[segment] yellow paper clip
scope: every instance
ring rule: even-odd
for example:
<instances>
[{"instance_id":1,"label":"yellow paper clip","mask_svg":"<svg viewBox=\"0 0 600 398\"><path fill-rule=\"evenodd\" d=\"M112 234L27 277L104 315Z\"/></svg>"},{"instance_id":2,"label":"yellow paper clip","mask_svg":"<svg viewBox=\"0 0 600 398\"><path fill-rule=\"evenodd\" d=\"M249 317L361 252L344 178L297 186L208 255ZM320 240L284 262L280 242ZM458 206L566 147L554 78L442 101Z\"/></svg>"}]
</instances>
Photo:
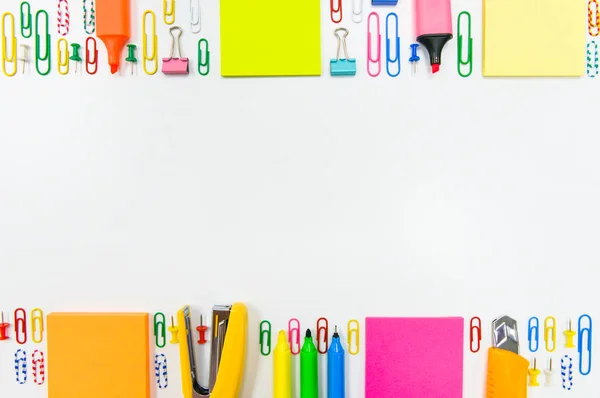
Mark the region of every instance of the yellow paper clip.
<instances>
[{"instance_id":1,"label":"yellow paper clip","mask_svg":"<svg viewBox=\"0 0 600 398\"><path fill-rule=\"evenodd\" d=\"M171 316L171 325L168 329L169 331L172 335L172 337L170 341L171 344L178 344L179 342L178 335L179 331L179 327L175 326L173 316Z\"/></svg>"},{"instance_id":2,"label":"yellow paper clip","mask_svg":"<svg viewBox=\"0 0 600 398\"><path fill-rule=\"evenodd\" d=\"M143 69L147 75L154 75L158 70L158 59L157 55L158 49L158 38L156 34L156 17L153 11L148 10L143 13L142 30L143 30L142 37L142 44ZM147 15L150 15L151 19L152 31L153 42L152 47L152 54L148 56L148 37L146 29L146 25ZM148 70L147 65L147 61L153 61L154 65L154 70Z\"/></svg>"},{"instance_id":3,"label":"yellow paper clip","mask_svg":"<svg viewBox=\"0 0 600 398\"><path fill-rule=\"evenodd\" d=\"M65 38L60 38L57 43L57 58L58 70L59 74L63 75L67 75L69 72L69 44Z\"/></svg>"},{"instance_id":4,"label":"yellow paper clip","mask_svg":"<svg viewBox=\"0 0 600 398\"><path fill-rule=\"evenodd\" d=\"M564 331L565 339L565 347L568 348L575 348L574 341L574 337L576 336L576 332L572 329L572 323L570 318L569 321L569 329Z\"/></svg>"},{"instance_id":5,"label":"yellow paper clip","mask_svg":"<svg viewBox=\"0 0 600 398\"><path fill-rule=\"evenodd\" d=\"M17 59L16 55L17 49L17 42L15 34L15 22L14 15L6 11L2 16L2 68L4 75L8 77L12 77L16 74L17 70ZM7 39L6 32L6 22L7 18L10 22L9 37L10 37L11 45L10 55L9 55ZM6 63L13 63L13 72L8 72Z\"/></svg>"},{"instance_id":6,"label":"yellow paper clip","mask_svg":"<svg viewBox=\"0 0 600 398\"><path fill-rule=\"evenodd\" d=\"M31 318L32 332L32 340L36 343L41 343L43 339L44 325L43 315L43 311L39 308L33 308L30 314ZM36 336L37 331L40 333Z\"/></svg>"},{"instance_id":7,"label":"yellow paper clip","mask_svg":"<svg viewBox=\"0 0 600 398\"><path fill-rule=\"evenodd\" d=\"M528 370L529 378L529 386L533 387L537 387L541 385L539 383L538 380L537 380L540 374L541 373L539 369L537 369L537 362L535 358L534 359L534 366L533 368Z\"/></svg>"},{"instance_id":8,"label":"yellow paper clip","mask_svg":"<svg viewBox=\"0 0 600 398\"><path fill-rule=\"evenodd\" d=\"M556 348L556 318L550 316L545 319L544 324L544 335L546 350L549 352L554 352ZM552 342L552 344L549 343Z\"/></svg>"},{"instance_id":9,"label":"yellow paper clip","mask_svg":"<svg viewBox=\"0 0 600 398\"><path fill-rule=\"evenodd\" d=\"M348 322L348 330L347 334L348 342L348 352L352 355L357 355L360 350L360 327L359 322L355 319L353 319ZM354 334L355 345L352 344L353 338Z\"/></svg>"},{"instance_id":10,"label":"yellow paper clip","mask_svg":"<svg viewBox=\"0 0 600 398\"><path fill-rule=\"evenodd\" d=\"M168 25L172 25L175 21L175 13L176 7L175 0L164 0L163 5L164 23ZM170 3L170 11L169 8L169 1Z\"/></svg>"}]
</instances>

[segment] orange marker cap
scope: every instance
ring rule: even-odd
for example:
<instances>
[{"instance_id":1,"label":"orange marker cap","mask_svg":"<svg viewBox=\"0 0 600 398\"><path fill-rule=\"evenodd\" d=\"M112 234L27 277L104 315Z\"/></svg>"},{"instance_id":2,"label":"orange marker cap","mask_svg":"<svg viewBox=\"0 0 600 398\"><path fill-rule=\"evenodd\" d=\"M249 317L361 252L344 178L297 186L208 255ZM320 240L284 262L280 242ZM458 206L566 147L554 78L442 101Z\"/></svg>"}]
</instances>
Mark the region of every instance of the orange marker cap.
<instances>
[{"instance_id":1,"label":"orange marker cap","mask_svg":"<svg viewBox=\"0 0 600 398\"><path fill-rule=\"evenodd\" d=\"M121 52L130 38L131 33L130 12L130 0L103 0L96 3L96 31L97 37L103 41L107 49L109 64L111 68L111 73L114 74L118 71L121 57Z\"/></svg>"}]
</instances>

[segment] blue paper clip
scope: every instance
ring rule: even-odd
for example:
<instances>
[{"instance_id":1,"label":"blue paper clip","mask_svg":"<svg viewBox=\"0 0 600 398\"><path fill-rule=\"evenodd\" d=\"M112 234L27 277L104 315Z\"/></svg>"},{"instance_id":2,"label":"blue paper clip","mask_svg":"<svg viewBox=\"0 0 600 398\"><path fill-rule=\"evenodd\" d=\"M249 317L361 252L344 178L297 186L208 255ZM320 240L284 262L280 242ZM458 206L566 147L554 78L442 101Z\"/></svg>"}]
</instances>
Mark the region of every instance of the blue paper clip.
<instances>
[{"instance_id":1,"label":"blue paper clip","mask_svg":"<svg viewBox=\"0 0 600 398\"><path fill-rule=\"evenodd\" d=\"M347 49L346 38L349 33L348 29L342 28L336 28L334 34L338 40L338 45L336 58L330 60L330 72L331 76L352 76L356 75L356 59L352 58L349 58ZM344 54L345 58L340 58L340 51L343 46Z\"/></svg>"},{"instance_id":2,"label":"blue paper clip","mask_svg":"<svg viewBox=\"0 0 600 398\"><path fill-rule=\"evenodd\" d=\"M529 348L530 352L536 352L539 347L539 319L536 317L530 317L528 324L528 334ZM535 349L534 346L534 341L535 343Z\"/></svg>"},{"instance_id":3,"label":"blue paper clip","mask_svg":"<svg viewBox=\"0 0 600 398\"><path fill-rule=\"evenodd\" d=\"M398 35L398 17L396 13L391 12L387 15L386 20L386 66L387 74L391 77L396 77L400 74L401 70L400 57L400 39ZM395 58L391 59L391 42L389 34L390 17L391 18L395 19ZM390 71L390 65L396 63L397 63L397 71L395 74Z\"/></svg>"},{"instance_id":4,"label":"blue paper clip","mask_svg":"<svg viewBox=\"0 0 600 398\"><path fill-rule=\"evenodd\" d=\"M375 6L395 6L398 4L398 0L372 0L372 5Z\"/></svg>"},{"instance_id":5,"label":"blue paper clip","mask_svg":"<svg viewBox=\"0 0 600 398\"><path fill-rule=\"evenodd\" d=\"M578 323L578 343L579 365L579 371L581 375L585 376L589 374L591 370L592 364L592 320L590 316L586 314L579 316ZM584 370L583 351L586 347L588 354L587 369L585 372ZM587 319L589 326L587 327L582 327L582 319ZM588 335L587 336L587 345L588 346L584 347L584 334Z\"/></svg>"}]
</instances>

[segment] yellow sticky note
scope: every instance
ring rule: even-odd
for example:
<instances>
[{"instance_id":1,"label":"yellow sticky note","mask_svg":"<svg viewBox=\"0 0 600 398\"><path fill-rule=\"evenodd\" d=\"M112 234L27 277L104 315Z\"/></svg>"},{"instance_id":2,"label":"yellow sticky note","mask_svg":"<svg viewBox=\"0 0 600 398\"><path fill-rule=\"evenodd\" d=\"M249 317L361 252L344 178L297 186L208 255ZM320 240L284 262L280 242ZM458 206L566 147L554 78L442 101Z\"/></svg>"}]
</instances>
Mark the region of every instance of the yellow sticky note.
<instances>
[{"instance_id":1,"label":"yellow sticky note","mask_svg":"<svg viewBox=\"0 0 600 398\"><path fill-rule=\"evenodd\" d=\"M483 13L483 76L583 76L585 69L587 9L587 0L484 0Z\"/></svg>"},{"instance_id":2,"label":"yellow sticky note","mask_svg":"<svg viewBox=\"0 0 600 398\"><path fill-rule=\"evenodd\" d=\"M243 76L317 76L321 75L320 16L320 0L220 0L221 36L221 75L226 77Z\"/></svg>"},{"instance_id":3,"label":"yellow sticky note","mask_svg":"<svg viewBox=\"0 0 600 398\"><path fill-rule=\"evenodd\" d=\"M52 313L47 318L48 386L48 398L150 398L148 313Z\"/></svg>"}]
</instances>

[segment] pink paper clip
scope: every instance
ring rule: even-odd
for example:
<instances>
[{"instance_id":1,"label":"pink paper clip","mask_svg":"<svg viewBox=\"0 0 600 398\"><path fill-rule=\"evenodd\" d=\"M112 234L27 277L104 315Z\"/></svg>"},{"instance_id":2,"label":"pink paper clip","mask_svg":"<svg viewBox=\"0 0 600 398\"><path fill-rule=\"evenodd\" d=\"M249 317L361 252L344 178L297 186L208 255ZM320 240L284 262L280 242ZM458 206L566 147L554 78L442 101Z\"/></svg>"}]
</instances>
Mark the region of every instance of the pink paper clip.
<instances>
[{"instance_id":1,"label":"pink paper clip","mask_svg":"<svg viewBox=\"0 0 600 398\"><path fill-rule=\"evenodd\" d=\"M288 321L288 338L290 345L291 354L295 355L299 354L301 349L300 340L300 323L298 319L293 318Z\"/></svg>"},{"instance_id":2,"label":"pink paper clip","mask_svg":"<svg viewBox=\"0 0 600 398\"><path fill-rule=\"evenodd\" d=\"M98 52L97 48L96 41L93 37L88 37L86 40L86 72L91 75L97 74L98 66ZM90 68L91 65L95 68Z\"/></svg>"},{"instance_id":3,"label":"pink paper clip","mask_svg":"<svg viewBox=\"0 0 600 398\"><path fill-rule=\"evenodd\" d=\"M328 320L323 317L318 319L317 324L317 334L316 338L317 342L317 349L320 354L326 354L328 350Z\"/></svg>"},{"instance_id":4,"label":"pink paper clip","mask_svg":"<svg viewBox=\"0 0 600 398\"><path fill-rule=\"evenodd\" d=\"M169 29L169 31L172 37L172 45L171 52L169 58L163 58L162 72L167 75L189 75L189 59L182 57L181 46L181 37L183 33L182 28L175 26ZM174 31L178 31L179 33L177 40L175 36ZM174 57L176 46L177 48L178 57Z\"/></svg>"},{"instance_id":5,"label":"pink paper clip","mask_svg":"<svg viewBox=\"0 0 600 398\"><path fill-rule=\"evenodd\" d=\"M367 30L367 71L370 77L376 77L380 74L381 70L381 41L380 20L379 15L375 12L371 12L368 17ZM377 55L376 59L372 59L372 42L371 23L372 17L375 17L376 22L377 44ZM374 74L371 70L372 63L377 65L377 70Z\"/></svg>"}]
</instances>

